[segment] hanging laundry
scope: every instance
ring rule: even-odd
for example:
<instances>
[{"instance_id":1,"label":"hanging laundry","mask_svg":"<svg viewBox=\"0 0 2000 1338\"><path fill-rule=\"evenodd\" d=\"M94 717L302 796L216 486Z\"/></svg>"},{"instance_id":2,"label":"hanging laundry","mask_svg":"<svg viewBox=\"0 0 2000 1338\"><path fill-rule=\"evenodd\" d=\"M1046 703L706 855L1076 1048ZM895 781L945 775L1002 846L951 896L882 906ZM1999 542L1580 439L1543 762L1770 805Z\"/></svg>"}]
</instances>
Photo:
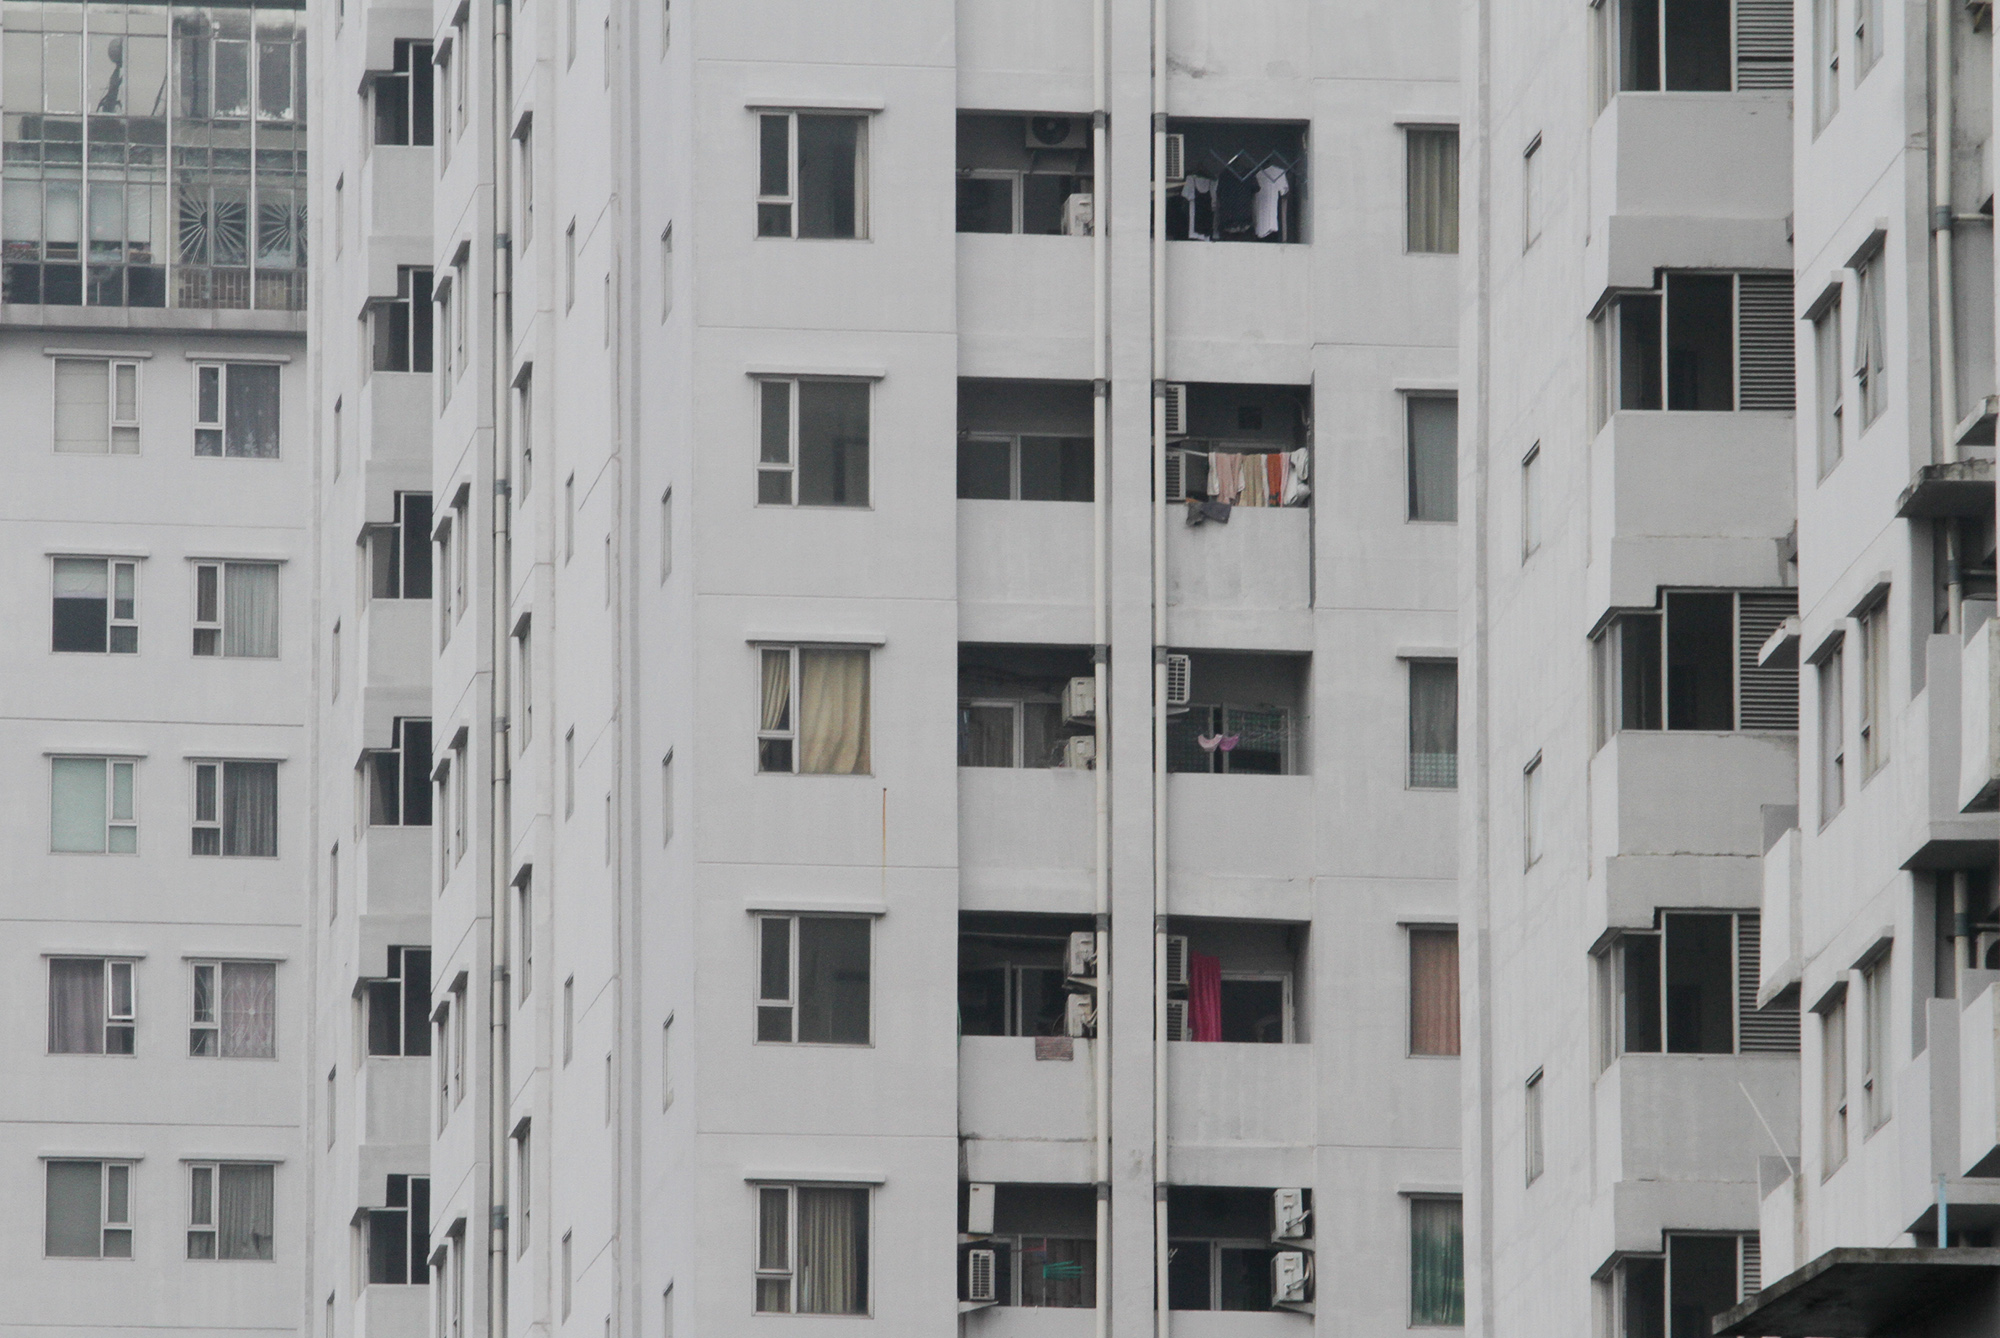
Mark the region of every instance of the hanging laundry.
<instances>
[{"instance_id":1,"label":"hanging laundry","mask_svg":"<svg viewBox=\"0 0 2000 1338\"><path fill-rule=\"evenodd\" d=\"M1283 497L1287 458L1284 453L1267 453L1263 458L1266 474L1265 482L1267 505L1280 505Z\"/></svg>"},{"instance_id":2,"label":"hanging laundry","mask_svg":"<svg viewBox=\"0 0 2000 1338\"><path fill-rule=\"evenodd\" d=\"M1228 523L1232 508L1229 503L1191 499L1187 503L1186 523L1190 526L1196 526L1211 521L1224 524Z\"/></svg>"},{"instance_id":3,"label":"hanging laundry","mask_svg":"<svg viewBox=\"0 0 2000 1338\"><path fill-rule=\"evenodd\" d=\"M1260 239L1268 238L1281 231L1280 200L1291 191L1288 173L1274 164L1263 167L1254 175L1255 189L1254 205L1255 223L1255 236Z\"/></svg>"},{"instance_id":4,"label":"hanging laundry","mask_svg":"<svg viewBox=\"0 0 2000 1338\"><path fill-rule=\"evenodd\" d=\"M1286 457L1286 471L1282 494L1282 505L1291 506L1303 505L1310 495L1309 468L1310 453L1308 449L1302 448L1291 452Z\"/></svg>"},{"instance_id":5,"label":"hanging laundry","mask_svg":"<svg viewBox=\"0 0 2000 1338\"><path fill-rule=\"evenodd\" d=\"M1207 176L1191 175L1185 181L1180 193L1187 211L1186 235L1190 240L1214 240L1215 231L1216 179Z\"/></svg>"},{"instance_id":6,"label":"hanging laundry","mask_svg":"<svg viewBox=\"0 0 2000 1338\"><path fill-rule=\"evenodd\" d=\"M1240 240L1249 240L1256 223L1256 209L1259 187L1254 179L1241 179L1233 171L1224 170L1218 181L1216 208L1216 224L1219 237Z\"/></svg>"}]
</instances>

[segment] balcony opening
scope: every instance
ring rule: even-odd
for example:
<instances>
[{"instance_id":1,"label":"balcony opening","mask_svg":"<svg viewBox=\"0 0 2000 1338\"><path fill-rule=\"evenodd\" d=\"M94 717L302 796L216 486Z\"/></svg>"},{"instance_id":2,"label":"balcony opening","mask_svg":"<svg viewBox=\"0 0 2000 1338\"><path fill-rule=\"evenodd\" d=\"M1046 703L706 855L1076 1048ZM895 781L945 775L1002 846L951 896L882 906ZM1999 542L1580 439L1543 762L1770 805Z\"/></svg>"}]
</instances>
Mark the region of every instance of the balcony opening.
<instances>
[{"instance_id":1,"label":"balcony opening","mask_svg":"<svg viewBox=\"0 0 2000 1338\"><path fill-rule=\"evenodd\" d=\"M957 497L962 500L1089 502L1094 499L1094 458L1091 389L1087 382L968 380L959 382Z\"/></svg>"},{"instance_id":2,"label":"balcony opening","mask_svg":"<svg viewBox=\"0 0 2000 1338\"><path fill-rule=\"evenodd\" d=\"M1312 387L1213 383L1172 383L1167 388L1168 446L1166 488L1168 501L1186 503L1188 524L1227 520L1233 507L1307 507L1311 493Z\"/></svg>"},{"instance_id":3,"label":"balcony opening","mask_svg":"<svg viewBox=\"0 0 2000 1338\"><path fill-rule=\"evenodd\" d=\"M385 1177L384 1206L365 1209L369 1285L424 1285L429 1281L430 1185L428 1176L391 1174Z\"/></svg>"},{"instance_id":4,"label":"balcony opening","mask_svg":"<svg viewBox=\"0 0 2000 1338\"><path fill-rule=\"evenodd\" d=\"M1088 113L1010 115L962 113L957 120L957 232L1086 236L1092 231L1093 123Z\"/></svg>"},{"instance_id":5,"label":"balcony opening","mask_svg":"<svg viewBox=\"0 0 2000 1338\"><path fill-rule=\"evenodd\" d=\"M1789 0L1739 0L1733 28L1731 0L1617 0L1604 6L1609 18L1607 59L1619 92L1685 91L1719 92L1791 89L1792 82L1792 7Z\"/></svg>"},{"instance_id":6,"label":"balcony opening","mask_svg":"<svg viewBox=\"0 0 2000 1338\"><path fill-rule=\"evenodd\" d=\"M1168 1039L1174 1041L1267 1044L1291 1043L1306 1040L1299 1022L1307 1013L1301 1006L1308 927L1301 924L1264 921L1234 921L1178 917L1168 926Z\"/></svg>"},{"instance_id":7,"label":"balcony opening","mask_svg":"<svg viewBox=\"0 0 2000 1338\"><path fill-rule=\"evenodd\" d=\"M1168 191L1167 235L1169 239L1235 242L1298 243L1306 241L1307 125L1303 122L1173 119L1168 124L1165 171Z\"/></svg>"},{"instance_id":8,"label":"balcony opening","mask_svg":"<svg viewBox=\"0 0 2000 1338\"><path fill-rule=\"evenodd\" d=\"M1798 1053L1799 1015L1795 1005L1756 1007L1762 967L1760 916L1726 911L1667 911L1657 913L1655 930L1620 934L1605 962L1608 990L1605 1013L1617 1054L1677 1054Z\"/></svg>"},{"instance_id":9,"label":"balcony opening","mask_svg":"<svg viewBox=\"0 0 2000 1338\"><path fill-rule=\"evenodd\" d=\"M1932 632L1939 635L1949 630L1951 603L1948 583L1952 572L1952 551L1955 542L1963 605L1961 627L1968 637L1994 613L1996 594L1996 564L1995 519L1990 509L1984 514L1961 516L1939 516L1930 522L1932 559Z\"/></svg>"},{"instance_id":10,"label":"balcony opening","mask_svg":"<svg viewBox=\"0 0 2000 1338\"><path fill-rule=\"evenodd\" d=\"M1170 1310L1264 1311L1274 1309L1273 1262L1286 1243L1274 1240L1274 1193L1273 1189L1199 1186L1170 1186L1168 1190L1168 1304Z\"/></svg>"},{"instance_id":11,"label":"balcony opening","mask_svg":"<svg viewBox=\"0 0 2000 1338\"><path fill-rule=\"evenodd\" d=\"M1304 713L1310 657L1303 654L1208 651L1185 652L1186 686L1177 692L1176 671L1181 665L1169 659L1168 771L1179 773L1305 775Z\"/></svg>"},{"instance_id":12,"label":"balcony opening","mask_svg":"<svg viewBox=\"0 0 2000 1338\"><path fill-rule=\"evenodd\" d=\"M1797 675L1795 666L1758 664L1760 649L1784 619L1797 613L1796 591L1664 591L1659 611L1622 612L1608 619L1593 640L1596 667L1596 722L1598 747L1622 730L1797 730Z\"/></svg>"},{"instance_id":13,"label":"balcony opening","mask_svg":"<svg viewBox=\"0 0 2000 1338\"><path fill-rule=\"evenodd\" d=\"M967 1243L960 1245L960 1301L987 1302L1003 1306L1093 1308L1096 1302L1096 1217L1094 1189L1087 1185L999 1184L961 1187L960 1211Z\"/></svg>"},{"instance_id":14,"label":"balcony opening","mask_svg":"<svg viewBox=\"0 0 2000 1338\"><path fill-rule=\"evenodd\" d=\"M1614 1279L1619 1338L1679 1338L1684 1334L1706 1334L1714 1317L1761 1290L1761 1252L1757 1235L1665 1232L1663 1254L1626 1256L1618 1263Z\"/></svg>"},{"instance_id":15,"label":"balcony opening","mask_svg":"<svg viewBox=\"0 0 2000 1338\"><path fill-rule=\"evenodd\" d=\"M1063 1037L1069 993L1068 952L1073 934L1091 931L1093 921L1085 916L967 912L960 915L958 1001L961 1036Z\"/></svg>"},{"instance_id":16,"label":"balcony opening","mask_svg":"<svg viewBox=\"0 0 2000 1338\"><path fill-rule=\"evenodd\" d=\"M1089 650L1081 647L967 644L959 650L959 765L963 767L1087 768L1094 763L1094 682Z\"/></svg>"},{"instance_id":17,"label":"balcony opening","mask_svg":"<svg viewBox=\"0 0 2000 1338\"><path fill-rule=\"evenodd\" d=\"M1660 272L1654 290L1618 294L1598 317L1605 352L1600 367L1602 403L1624 410L1725 411L1794 409L1794 325L1790 274Z\"/></svg>"}]
</instances>

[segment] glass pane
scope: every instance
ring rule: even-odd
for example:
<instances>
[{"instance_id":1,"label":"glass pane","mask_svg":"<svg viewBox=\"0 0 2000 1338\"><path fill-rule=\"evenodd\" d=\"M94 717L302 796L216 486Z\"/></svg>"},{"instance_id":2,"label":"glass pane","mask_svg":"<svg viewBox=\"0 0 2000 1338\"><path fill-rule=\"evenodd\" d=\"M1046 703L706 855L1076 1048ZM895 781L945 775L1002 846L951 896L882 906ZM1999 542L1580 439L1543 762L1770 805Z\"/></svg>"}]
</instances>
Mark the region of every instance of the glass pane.
<instances>
[{"instance_id":1,"label":"glass pane","mask_svg":"<svg viewBox=\"0 0 2000 1338\"><path fill-rule=\"evenodd\" d=\"M135 596L136 572L133 564L119 563L114 565L113 617L124 620L131 620L135 615Z\"/></svg>"},{"instance_id":2,"label":"glass pane","mask_svg":"<svg viewBox=\"0 0 2000 1338\"><path fill-rule=\"evenodd\" d=\"M1662 726L1660 619L1657 615L1643 614L1622 616L1616 627L1620 680L1620 693L1618 729L1655 730Z\"/></svg>"},{"instance_id":3,"label":"glass pane","mask_svg":"<svg viewBox=\"0 0 2000 1338\"><path fill-rule=\"evenodd\" d=\"M49 1052L53 1054L95 1054L104 1051L105 989L102 962L94 959L51 959L49 963Z\"/></svg>"},{"instance_id":4,"label":"glass pane","mask_svg":"<svg viewBox=\"0 0 2000 1338\"><path fill-rule=\"evenodd\" d=\"M789 1192L786 1188L767 1187L759 1189L759 1241L757 1266L759 1270L786 1270L789 1266Z\"/></svg>"},{"instance_id":5,"label":"glass pane","mask_svg":"<svg viewBox=\"0 0 2000 1338\"><path fill-rule=\"evenodd\" d=\"M869 498L869 385L858 381L800 382L799 387L798 464L800 505L866 506Z\"/></svg>"},{"instance_id":6,"label":"glass pane","mask_svg":"<svg viewBox=\"0 0 2000 1338\"><path fill-rule=\"evenodd\" d=\"M756 1308L759 1313L790 1313L790 1282L788 1278L758 1278L756 1284Z\"/></svg>"},{"instance_id":7,"label":"glass pane","mask_svg":"<svg viewBox=\"0 0 2000 1338\"><path fill-rule=\"evenodd\" d=\"M789 237L791 232L791 206L782 204L759 204L758 209L758 236Z\"/></svg>"},{"instance_id":8,"label":"glass pane","mask_svg":"<svg viewBox=\"0 0 2000 1338\"><path fill-rule=\"evenodd\" d=\"M797 115L799 236L806 238L851 238L858 235L857 164L862 119L857 116Z\"/></svg>"},{"instance_id":9,"label":"glass pane","mask_svg":"<svg viewBox=\"0 0 2000 1338\"><path fill-rule=\"evenodd\" d=\"M959 765L969 767L1014 767L1014 730L1015 708L1010 705L964 705L960 711Z\"/></svg>"},{"instance_id":10,"label":"glass pane","mask_svg":"<svg viewBox=\"0 0 2000 1338\"><path fill-rule=\"evenodd\" d=\"M1460 1199L1411 1199L1411 1324L1456 1326L1464 1324L1462 1207Z\"/></svg>"},{"instance_id":11,"label":"glass pane","mask_svg":"<svg viewBox=\"0 0 2000 1338\"><path fill-rule=\"evenodd\" d=\"M1736 1304L1738 1288L1738 1241L1734 1235L1702 1236L1671 1234L1668 1238L1669 1313L1669 1338L1708 1338L1713 1317Z\"/></svg>"},{"instance_id":12,"label":"glass pane","mask_svg":"<svg viewBox=\"0 0 2000 1338\"><path fill-rule=\"evenodd\" d=\"M799 655L800 673L799 770L806 774L867 774L870 769L870 657L868 651L800 650Z\"/></svg>"},{"instance_id":13,"label":"glass pane","mask_svg":"<svg viewBox=\"0 0 2000 1338\"><path fill-rule=\"evenodd\" d=\"M797 1188L797 1308L800 1314L864 1314L867 1309L868 1263L868 1191L859 1189Z\"/></svg>"},{"instance_id":14,"label":"glass pane","mask_svg":"<svg viewBox=\"0 0 2000 1338\"><path fill-rule=\"evenodd\" d=\"M1169 1244L1168 1277L1168 1304L1170 1310L1208 1310L1213 1308L1212 1287L1212 1243L1205 1240L1171 1240Z\"/></svg>"},{"instance_id":15,"label":"glass pane","mask_svg":"<svg viewBox=\"0 0 2000 1338\"><path fill-rule=\"evenodd\" d=\"M1220 982L1221 1040L1225 1042L1277 1044L1284 1042L1284 983L1279 980L1234 980L1225 978Z\"/></svg>"},{"instance_id":16,"label":"glass pane","mask_svg":"<svg viewBox=\"0 0 2000 1338\"><path fill-rule=\"evenodd\" d=\"M1665 57L1665 89L1672 91L1732 92L1733 82L1730 0L1677 0L1666 8Z\"/></svg>"},{"instance_id":17,"label":"glass pane","mask_svg":"<svg viewBox=\"0 0 2000 1338\"><path fill-rule=\"evenodd\" d=\"M1656 410L1663 407L1661 380L1660 323L1660 299L1656 296L1633 295L1620 299L1617 304L1619 348L1619 409L1624 410Z\"/></svg>"},{"instance_id":18,"label":"glass pane","mask_svg":"<svg viewBox=\"0 0 2000 1338\"><path fill-rule=\"evenodd\" d=\"M120 421L129 422L136 419L137 367L131 364L117 364L114 368L114 418Z\"/></svg>"},{"instance_id":19,"label":"glass pane","mask_svg":"<svg viewBox=\"0 0 2000 1338\"><path fill-rule=\"evenodd\" d=\"M799 1041L838 1044L868 1044L869 1037L870 991L870 921L861 918L805 917L799 918Z\"/></svg>"},{"instance_id":20,"label":"glass pane","mask_svg":"<svg viewBox=\"0 0 2000 1338\"><path fill-rule=\"evenodd\" d=\"M1009 500L1012 495L1011 465L1013 444L1007 439L961 437L957 447L957 495L959 499L980 500Z\"/></svg>"},{"instance_id":21,"label":"glass pane","mask_svg":"<svg viewBox=\"0 0 2000 1338\"><path fill-rule=\"evenodd\" d=\"M793 754L792 741L788 739L759 740L759 770L764 772L790 773L793 769L792 758Z\"/></svg>"},{"instance_id":22,"label":"glass pane","mask_svg":"<svg viewBox=\"0 0 2000 1338\"><path fill-rule=\"evenodd\" d=\"M106 1229L103 1234L103 1255L107 1258L131 1259L132 1235L130 1229Z\"/></svg>"},{"instance_id":23,"label":"glass pane","mask_svg":"<svg viewBox=\"0 0 2000 1338\"><path fill-rule=\"evenodd\" d=\"M401 751L402 773L402 821L406 826L428 826L432 820L432 788L428 782L432 767L431 727L428 720L405 719L402 723Z\"/></svg>"},{"instance_id":24,"label":"glass pane","mask_svg":"<svg viewBox=\"0 0 2000 1338\"><path fill-rule=\"evenodd\" d=\"M1022 760L1024 766L1046 768L1062 765L1065 739L1062 723L1060 702L1026 702L1022 708L1023 739Z\"/></svg>"},{"instance_id":25,"label":"glass pane","mask_svg":"<svg viewBox=\"0 0 2000 1338\"><path fill-rule=\"evenodd\" d=\"M1622 1308L1624 1319L1622 1338L1665 1338L1665 1260L1655 1259L1627 1259L1622 1268Z\"/></svg>"},{"instance_id":26,"label":"glass pane","mask_svg":"<svg viewBox=\"0 0 2000 1338\"><path fill-rule=\"evenodd\" d=\"M790 978L790 940L791 920L784 917L767 917L760 921L760 999L786 1001L792 998Z\"/></svg>"},{"instance_id":27,"label":"glass pane","mask_svg":"<svg viewBox=\"0 0 2000 1338\"><path fill-rule=\"evenodd\" d=\"M761 383L760 462L782 464L791 462L790 381L770 380Z\"/></svg>"},{"instance_id":28,"label":"glass pane","mask_svg":"<svg viewBox=\"0 0 2000 1338\"><path fill-rule=\"evenodd\" d=\"M760 117L759 195L779 197L789 197L789 116L785 114L767 114Z\"/></svg>"},{"instance_id":29,"label":"glass pane","mask_svg":"<svg viewBox=\"0 0 2000 1338\"><path fill-rule=\"evenodd\" d=\"M998 1036L1007 1034L1006 999L1006 968L998 966L961 968L958 983L958 1019L960 1035Z\"/></svg>"},{"instance_id":30,"label":"glass pane","mask_svg":"<svg viewBox=\"0 0 2000 1338\"><path fill-rule=\"evenodd\" d=\"M55 366L55 450L64 453L103 453L108 450L109 410L107 363L95 360L57 359Z\"/></svg>"},{"instance_id":31,"label":"glass pane","mask_svg":"<svg viewBox=\"0 0 2000 1338\"><path fill-rule=\"evenodd\" d=\"M1655 1053L1661 1049L1661 1018L1659 992L1660 942L1656 934L1626 936L1623 946L1624 1003L1623 1050L1632 1053Z\"/></svg>"},{"instance_id":32,"label":"glass pane","mask_svg":"<svg viewBox=\"0 0 2000 1338\"><path fill-rule=\"evenodd\" d=\"M273 1257L274 1229L274 1168L269 1165L225 1165L218 1168L218 1256L223 1259L245 1259L268 1260Z\"/></svg>"},{"instance_id":33,"label":"glass pane","mask_svg":"<svg viewBox=\"0 0 2000 1338\"><path fill-rule=\"evenodd\" d=\"M1735 597L1727 593L1671 593L1666 596L1666 692L1668 729L1727 731L1735 726Z\"/></svg>"},{"instance_id":34,"label":"glass pane","mask_svg":"<svg viewBox=\"0 0 2000 1338\"><path fill-rule=\"evenodd\" d=\"M194 968L192 1020L198 1024L212 1024L215 1020L216 994L216 967L212 965L199 965Z\"/></svg>"},{"instance_id":35,"label":"glass pane","mask_svg":"<svg viewBox=\"0 0 2000 1338\"><path fill-rule=\"evenodd\" d=\"M190 1223L197 1226L213 1225L213 1168L205 1166L191 1167L191 1192Z\"/></svg>"},{"instance_id":36,"label":"glass pane","mask_svg":"<svg viewBox=\"0 0 2000 1338\"><path fill-rule=\"evenodd\" d=\"M790 505L792 500L791 488L792 474L789 468L760 470L758 474L758 492L757 501L759 505Z\"/></svg>"},{"instance_id":37,"label":"glass pane","mask_svg":"<svg viewBox=\"0 0 2000 1338\"><path fill-rule=\"evenodd\" d=\"M1735 408L1734 365L1735 283L1733 275L1675 274L1667 276L1667 409L1679 410L1731 411ZM1726 35L1729 14L1725 2L1723 21Z\"/></svg>"},{"instance_id":38,"label":"glass pane","mask_svg":"<svg viewBox=\"0 0 2000 1338\"><path fill-rule=\"evenodd\" d=\"M1013 229L1013 179L1004 177L994 178L962 178L957 182L956 230L961 233L1011 233Z\"/></svg>"},{"instance_id":39,"label":"glass pane","mask_svg":"<svg viewBox=\"0 0 2000 1338\"><path fill-rule=\"evenodd\" d=\"M279 367L254 364L232 364L227 383L228 418L225 431L225 454L234 457L276 459L279 454Z\"/></svg>"},{"instance_id":40,"label":"glass pane","mask_svg":"<svg viewBox=\"0 0 2000 1338\"><path fill-rule=\"evenodd\" d=\"M1416 1055L1456 1055L1460 1053L1460 1015L1458 946L1456 930L1410 930L1410 1050Z\"/></svg>"},{"instance_id":41,"label":"glass pane","mask_svg":"<svg viewBox=\"0 0 2000 1338\"><path fill-rule=\"evenodd\" d=\"M47 1166L45 1254L52 1257L86 1258L99 1256L101 1252L101 1163L93 1161L50 1161Z\"/></svg>"},{"instance_id":42,"label":"glass pane","mask_svg":"<svg viewBox=\"0 0 2000 1338\"><path fill-rule=\"evenodd\" d=\"M105 1219L107 1223L122 1224L130 1222L129 1203L129 1182L130 1166L115 1163L106 1167Z\"/></svg>"},{"instance_id":43,"label":"glass pane","mask_svg":"<svg viewBox=\"0 0 2000 1338\"><path fill-rule=\"evenodd\" d=\"M1457 668L1455 662L1410 662L1410 783L1412 787L1452 789L1457 785Z\"/></svg>"},{"instance_id":44,"label":"glass pane","mask_svg":"<svg viewBox=\"0 0 2000 1338\"><path fill-rule=\"evenodd\" d=\"M132 964L125 962L118 962L109 964L110 976L110 1016L128 1018L133 1017L133 983Z\"/></svg>"},{"instance_id":45,"label":"glass pane","mask_svg":"<svg viewBox=\"0 0 2000 1338\"><path fill-rule=\"evenodd\" d=\"M200 822L214 822L217 812L217 788L219 764L198 764L195 769L195 819Z\"/></svg>"},{"instance_id":46,"label":"glass pane","mask_svg":"<svg viewBox=\"0 0 2000 1338\"><path fill-rule=\"evenodd\" d=\"M54 851L76 853L104 853L106 837L106 765L103 759L52 758L52 832L51 847Z\"/></svg>"},{"instance_id":47,"label":"glass pane","mask_svg":"<svg viewBox=\"0 0 2000 1338\"><path fill-rule=\"evenodd\" d=\"M270 857L277 855L277 764L262 762L230 762L223 765L222 847L225 855Z\"/></svg>"},{"instance_id":48,"label":"glass pane","mask_svg":"<svg viewBox=\"0 0 2000 1338\"><path fill-rule=\"evenodd\" d=\"M1734 919L1728 914L1670 914L1665 917L1665 1013L1667 1050L1676 1053L1728 1054L1734 1050Z\"/></svg>"},{"instance_id":49,"label":"glass pane","mask_svg":"<svg viewBox=\"0 0 2000 1338\"><path fill-rule=\"evenodd\" d=\"M366 1021L367 1053L372 1056L396 1056L402 1054L402 993L399 981L369 981L365 991L367 1016Z\"/></svg>"},{"instance_id":50,"label":"glass pane","mask_svg":"<svg viewBox=\"0 0 2000 1338\"><path fill-rule=\"evenodd\" d=\"M268 563L232 563L224 568L224 617L223 654L230 657L275 657L278 653L278 565Z\"/></svg>"},{"instance_id":51,"label":"glass pane","mask_svg":"<svg viewBox=\"0 0 2000 1338\"><path fill-rule=\"evenodd\" d=\"M791 726L791 651L784 649L765 649L761 656L762 680L760 730L769 731L788 730Z\"/></svg>"},{"instance_id":52,"label":"glass pane","mask_svg":"<svg viewBox=\"0 0 2000 1338\"><path fill-rule=\"evenodd\" d=\"M1410 396L1407 401L1408 426L1409 518L1414 521L1455 522L1457 518L1457 398L1444 396Z\"/></svg>"},{"instance_id":53,"label":"glass pane","mask_svg":"<svg viewBox=\"0 0 2000 1338\"><path fill-rule=\"evenodd\" d=\"M1221 1247L1218 1251L1219 1309L1227 1311L1270 1311L1272 1303L1270 1279L1271 1259L1275 1251L1264 1248Z\"/></svg>"},{"instance_id":54,"label":"glass pane","mask_svg":"<svg viewBox=\"0 0 2000 1338\"><path fill-rule=\"evenodd\" d=\"M792 1039L792 1011L789 1005L781 1006L760 1006L757 1010L757 1041L771 1043L790 1043Z\"/></svg>"},{"instance_id":55,"label":"glass pane","mask_svg":"<svg viewBox=\"0 0 2000 1338\"><path fill-rule=\"evenodd\" d=\"M53 622L52 649L58 652L103 653L107 647L108 599L107 563L101 559L57 558L54 564Z\"/></svg>"}]
</instances>

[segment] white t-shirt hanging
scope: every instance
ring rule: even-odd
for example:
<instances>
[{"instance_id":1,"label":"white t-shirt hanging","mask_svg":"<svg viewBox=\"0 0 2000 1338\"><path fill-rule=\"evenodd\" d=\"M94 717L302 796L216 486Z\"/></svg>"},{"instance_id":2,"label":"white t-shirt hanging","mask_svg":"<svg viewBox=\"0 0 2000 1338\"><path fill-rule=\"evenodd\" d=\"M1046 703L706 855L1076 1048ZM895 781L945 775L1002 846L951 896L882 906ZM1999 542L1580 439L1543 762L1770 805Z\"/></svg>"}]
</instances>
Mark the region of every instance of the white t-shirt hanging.
<instances>
[{"instance_id":1,"label":"white t-shirt hanging","mask_svg":"<svg viewBox=\"0 0 2000 1338\"><path fill-rule=\"evenodd\" d=\"M1290 192L1289 178L1285 170L1274 165L1269 165L1259 170L1256 176L1257 190L1254 203L1255 215L1255 235L1261 239L1279 231L1279 199Z\"/></svg>"}]
</instances>

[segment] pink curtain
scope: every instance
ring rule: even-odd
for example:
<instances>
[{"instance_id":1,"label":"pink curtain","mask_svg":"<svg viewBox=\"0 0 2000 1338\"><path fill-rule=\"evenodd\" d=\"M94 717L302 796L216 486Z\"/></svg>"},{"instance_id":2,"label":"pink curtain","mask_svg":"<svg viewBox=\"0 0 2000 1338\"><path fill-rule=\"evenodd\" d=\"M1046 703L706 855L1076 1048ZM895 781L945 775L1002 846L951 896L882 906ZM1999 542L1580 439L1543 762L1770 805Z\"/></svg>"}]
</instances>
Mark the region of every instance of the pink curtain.
<instances>
[{"instance_id":1,"label":"pink curtain","mask_svg":"<svg viewBox=\"0 0 2000 1338\"><path fill-rule=\"evenodd\" d=\"M1188 965L1189 983L1189 1023L1190 1039L1197 1042L1215 1042L1221 1039L1220 970L1219 957L1190 952Z\"/></svg>"}]
</instances>

